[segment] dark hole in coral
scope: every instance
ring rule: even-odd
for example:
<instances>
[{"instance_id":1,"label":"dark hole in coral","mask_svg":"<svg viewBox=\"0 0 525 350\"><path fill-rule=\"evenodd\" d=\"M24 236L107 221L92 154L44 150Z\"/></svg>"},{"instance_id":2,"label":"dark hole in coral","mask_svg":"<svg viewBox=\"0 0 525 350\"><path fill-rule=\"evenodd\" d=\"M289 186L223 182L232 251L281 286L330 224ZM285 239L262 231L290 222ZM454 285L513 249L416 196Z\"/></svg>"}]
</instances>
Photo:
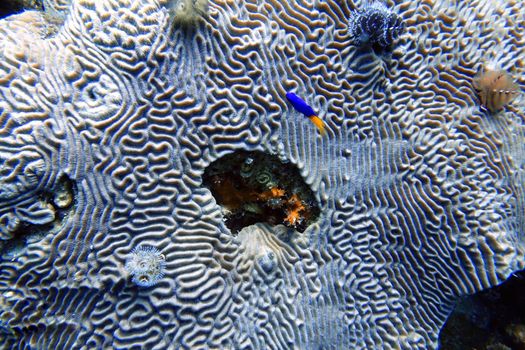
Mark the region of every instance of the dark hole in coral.
<instances>
[{"instance_id":1,"label":"dark hole in coral","mask_svg":"<svg viewBox=\"0 0 525 350\"><path fill-rule=\"evenodd\" d=\"M43 10L42 1L36 0L2 0L0 3L0 19L22 12L26 10Z\"/></svg>"},{"instance_id":2,"label":"dark hole in coral","mask_svg":"<svg viewBox=\"0 0 525 350\"><path fill-rule=\"evenodd\" d=\"M221 206L227 227L234 233L238 233L242 228L256 223L263 222L273 225L283 224L296 230L302 232L319 217L320 211L319 206L311 189L305 183L298 170L293 164L281 162L277 157L260 152L250 152L240 151L223 157L212 163L205 171L203 178L204 185L211 191L217 202Z\"/></svg>"},{"instance_id":3,"label":"dark hole in coral","mask_svg":"<svg viewBox=\"0 0 525 350\"><path fill-rule=\"evenodd\" d=\"M441 349L457 350L470 349L506 349L525 350L525 270L514 274L506 281L500 285L464 298L458 304L441 331L439 339Z\"/></svg>"}]
</instances>

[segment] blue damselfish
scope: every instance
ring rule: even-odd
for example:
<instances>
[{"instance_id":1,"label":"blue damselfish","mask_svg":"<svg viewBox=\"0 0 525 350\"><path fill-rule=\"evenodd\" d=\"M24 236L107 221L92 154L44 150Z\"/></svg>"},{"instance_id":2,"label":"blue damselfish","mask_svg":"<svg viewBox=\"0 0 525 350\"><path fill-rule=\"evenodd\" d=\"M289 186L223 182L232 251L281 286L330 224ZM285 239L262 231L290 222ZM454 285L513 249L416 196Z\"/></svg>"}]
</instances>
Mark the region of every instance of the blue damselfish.
<instances>
[{"instance_id":1,"label":"blue damselfish","mask_svg":"<svg viewBox=\"0 0 525 350\"><path fill-rule=\"evenodd\" d=\"M295 94L291 92L287 92L286 96L289 101L296 110L308 117L316 115L316 114L312 108L312 107L308 105L305 101Z\"/></svg>"},{"instance_id":2,"label":"blue damselfish","mask_svg":"<svg viewBox=\"0 0 525 350\"><path fill-rule=\"evenodd\" d=\"M303 114L311 120L313 124L317 127L322 136L325 131L325 125L323 121L317 116L312 107L305 102L305 101L295 94L291 92L286 93L286 97L288 100L297 111Z\"/></svg>"}]
</instances>

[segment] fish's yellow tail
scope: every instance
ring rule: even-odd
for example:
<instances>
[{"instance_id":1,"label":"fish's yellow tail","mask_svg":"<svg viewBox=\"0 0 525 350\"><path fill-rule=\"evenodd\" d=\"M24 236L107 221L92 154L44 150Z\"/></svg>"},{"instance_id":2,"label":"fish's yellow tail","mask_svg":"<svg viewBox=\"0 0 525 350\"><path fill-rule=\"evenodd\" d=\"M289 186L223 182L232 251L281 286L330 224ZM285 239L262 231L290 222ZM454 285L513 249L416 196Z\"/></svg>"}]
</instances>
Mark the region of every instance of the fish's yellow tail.
<instances>
[{"instance_id":1,"label":"fish's yellow tail","mask_svg":"<svg viewBox=\"0 0 525 350\"><path fill-rule=\"evenodd\" d=\"M308 117L317 128L322 136L323 135L325 134L325 124L322 119L315 115Z\"/></svg>"}]
</instances>

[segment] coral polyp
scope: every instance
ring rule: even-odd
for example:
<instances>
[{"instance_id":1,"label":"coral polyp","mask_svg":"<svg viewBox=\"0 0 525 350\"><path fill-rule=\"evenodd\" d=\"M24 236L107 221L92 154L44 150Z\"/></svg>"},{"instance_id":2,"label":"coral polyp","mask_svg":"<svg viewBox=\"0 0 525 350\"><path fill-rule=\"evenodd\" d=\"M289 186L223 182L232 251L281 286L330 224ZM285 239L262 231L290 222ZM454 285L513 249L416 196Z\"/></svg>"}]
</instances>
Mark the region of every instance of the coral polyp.
<instances>
[{"instance_id":1,"label":"coral polyp","mask_svg":"<svg viewBox=\"0 0 525 350\"><path fill-rule=\"evenodd\" d=\"M165 269L165 257L160 251L155 248L150 246L142 245L133 249L125 264L125 268L132 277L132 281L139 286L144 287L149 287L157 284L159 280L163 278Z\"/></svg>"},{"instance_id":2,"label":"coral polyp","mask_svg":"<svg viewBox=\"0 0 525 350\"><path fill-rule=\"evenodd\" d=\"M405 26L401 18L396 14L387 8L383 2L379 1L374 1L367 4L361 9L352 12L349 19L348 31L352 41L357 45L365 45L363 44L377 45L384 49L390 47L393 43L404 32Z\"/></svg>"}]
</instances>

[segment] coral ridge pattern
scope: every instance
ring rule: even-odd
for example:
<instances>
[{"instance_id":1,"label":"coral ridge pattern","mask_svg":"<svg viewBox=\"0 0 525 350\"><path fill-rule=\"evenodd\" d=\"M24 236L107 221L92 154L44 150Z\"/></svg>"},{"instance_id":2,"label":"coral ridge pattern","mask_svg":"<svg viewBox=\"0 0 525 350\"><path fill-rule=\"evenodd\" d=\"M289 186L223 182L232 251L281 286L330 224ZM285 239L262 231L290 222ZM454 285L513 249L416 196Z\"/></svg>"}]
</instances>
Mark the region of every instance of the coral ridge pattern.
<instances>
[{"instance_id":1,"label":"coral ridge pattern","mask_svg":"<svg viewBox=\"0 0 525 350\"><path fill-rule=\"evenodd\" d=\"M200 7L207 10L180 27L173 18L173 0L45 0L45 12L29 11L0 20L0 348L7 349L429 349L438 347L438 333L458 298L501 283L514 271L525 268L524 225L525 136L523 103L518 99L494 116L480 108L471 81L485 60L495 60L523 86L524 6L517 0L494 1L402 0L385 4L404 21L405 30L387 54L379 54L352 41L347 21L362 2L327 0L215 0ZM221 207L203 181L203 174L212 162L237 151L263 152L293 165L314 195L321 213L302 233L291 225L256 223L234 233L227 227ZM125 264L141 245L162 256L155 285L139 286ZM284 94L291 91L302 97L326 122L326 135L321 137L311 122L289 105Z\"/></svg>"}]
</instances>

